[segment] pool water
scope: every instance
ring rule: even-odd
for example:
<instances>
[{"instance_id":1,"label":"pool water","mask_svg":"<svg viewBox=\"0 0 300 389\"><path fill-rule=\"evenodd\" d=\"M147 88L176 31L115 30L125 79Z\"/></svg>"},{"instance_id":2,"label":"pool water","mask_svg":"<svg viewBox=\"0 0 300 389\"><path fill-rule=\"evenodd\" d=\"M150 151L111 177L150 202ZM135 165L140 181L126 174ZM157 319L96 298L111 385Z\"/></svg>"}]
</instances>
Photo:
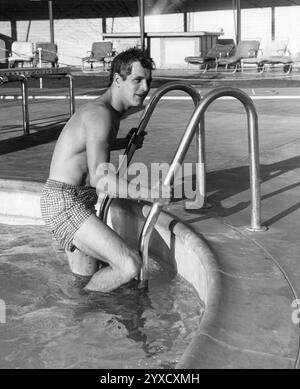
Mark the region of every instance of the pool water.
<instances>
[{"instance_id":1,"label":"pool water","mask_svg":"<svg viewBox=\"0 0 300 389\"><path fill-rule=\"evenodd\" d=\"M44 227L0 225L0 299L6 303L6 323L0 323L0 368L120 368L174 368L199 325L203 311L203 306L194 289L183 279L167 268L151 260L149 286L148 292L139 290L133 285L127 285L109 294L89 293L82 290L82 279L73 276L69 270L64 254L56 254L51 247L52 241Z\"/></svg>"}]
</instances>

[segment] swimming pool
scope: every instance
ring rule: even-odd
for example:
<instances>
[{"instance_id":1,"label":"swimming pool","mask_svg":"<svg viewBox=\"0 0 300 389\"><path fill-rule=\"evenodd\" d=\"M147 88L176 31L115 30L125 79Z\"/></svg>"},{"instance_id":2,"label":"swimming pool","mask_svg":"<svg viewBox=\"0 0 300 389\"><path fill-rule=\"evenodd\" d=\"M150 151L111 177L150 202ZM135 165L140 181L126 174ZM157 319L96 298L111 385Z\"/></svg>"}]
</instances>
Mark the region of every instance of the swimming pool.
<instances>
[{"instance_id":1,"label":"swimming pool","mask_svg":"<svg viewBox=\"0 0 300 389\"><path fill-rule=\"evenodd\" d=\"M148 292L137 289L135 285L127 286L109 294L83 292L82 286L87 282L82 278L73 276L70 272L64 254L54 255L46 227L26 226L11 226L1 224L0 229L0 295L6 304L6 324L0 324L0 368L174 368L198 327L204 307L195 291L182 277L176 275L173 269L152 260Z\"/></svg>"},{"instance_id":2,"label":"swimming pool","mask_svg":"<svg viewBox=\"0 0 300 389\"><path fill-rule=\"evenodd\" d=\"M212 290L216 285L217 278L213 273L213 261L208 260L207 247L200 244L200 238L184 225L169 215L162 213L151 236L149 249L152 260L148 292L139 290L133 282L109 294L87 293L81 288L88 280L71 275L64 252L57 250L40 218L38 204L41 184L18 182L1 180L1 221L7 224L0 224L0 298L6 303L6 324L0 324L0 335L1 341L0 368L174 368L180 363L185 364L183 355L189 355L188 349L198 335L201 317L206 324L210 322L211 317L205 319L208 300L214 301L215 295ZM139 234L150 206L126 200L113 200L107 223L131 245L137 247Z\"/></svg>"}]
</instances>

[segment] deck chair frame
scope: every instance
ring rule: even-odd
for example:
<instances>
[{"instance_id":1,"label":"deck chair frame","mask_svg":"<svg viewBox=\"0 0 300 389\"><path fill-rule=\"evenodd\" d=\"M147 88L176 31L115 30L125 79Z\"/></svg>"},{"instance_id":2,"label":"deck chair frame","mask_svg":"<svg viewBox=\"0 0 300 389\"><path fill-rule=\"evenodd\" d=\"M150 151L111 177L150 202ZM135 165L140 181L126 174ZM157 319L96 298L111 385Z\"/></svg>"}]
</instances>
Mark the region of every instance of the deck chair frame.
<instances>
[{"instance_id":1,"label":"deck chair frame","mask_svg":"<svg viewBox=\"0 0 300 389\"><path fill-rule=\"evenodd\" d=\"M283 66L283 71L287 76L292 70L293 58L285 53L289 53L288 48L288 39L278 39L276 40L269 40L266 44L264 48L259 50L262 53L256 57L258 58L250 58L242 60L242 71L245 72L246 65L256 65L256 72L260 74L264 73L269 67L274 66L279 64Z\"/></svg>"},{"instance_id":2,"label":"deck chair frame","mask_svg":"<svg viewBox=\"0 0 300 389\"><path fill-rule=\"evenodd\" d=\"M229 56L231 51L234 49L234 44L223 44L217 43L208 51L206 56L194 56L186 57L185 60L187 63L189 68L190 63L191 64L199 65L199 66L202 73L206 73L207 71L211 66L216 67L216 61L221 58L225 58Z\"/></svg>"},{"instance_id":3,"label":"deck chair frame","mask_svg":"<svg viewBox=\"0 0 300 389\"><path fill-rule=\"evenodd\" d=\"M87 63L89 67L88 71L95 71L95 65L99 64L102 65L103 69L106 70L105 59L105 58L110 56L113 50L113 45L111 41L99 41L97 42L93 42L92 46L91 51L88 51L89 55L89 56L82 58L82 71L87 71L85 67Z\"/></svg>"},{"instance_id":4,"label":"deck chair frame","mask_svg":"<svg viewBox=\"0 0 300 389\"><path fill-rule=\"evenodd\" d=\"M137 48L138 46L138 42L133 43L119 42L114 42L113 48L112 50L104 59L105 70L108 71L110 71L111 67L111 65L115 57L122 52L123 52L131 48Z\"/></svg>"},{"instance_id":5,"label":"deck chair frame","mask_svg":"<svg viewBox=\"0 0 300 389\"><path fill-rule=\"evenodd\" d=\"M260 40L243 40L238 43L235 53L232 57L218 59L216 62L216 71L219 71L219 66L225 66L225 71L229 71L230 67L233 67L232 73L236 73L237 71L241 70L241 61L245 58L252 58L256 57L259 49L260 44Z\"/></svg>"},{"instance_id":6,"label":"deck chair frame","mask_svg":"<svg viewBox=\"0 0 300 389\"><path fill-rule=\"evenodd\" d=\"M48 64L50 63L52 67L58 67L58 63L57 46L55 43L47 42L36 42L36 47L34 61L34 66L39 66L40 60L42 64Z\"/></svg>"}]
</instances>

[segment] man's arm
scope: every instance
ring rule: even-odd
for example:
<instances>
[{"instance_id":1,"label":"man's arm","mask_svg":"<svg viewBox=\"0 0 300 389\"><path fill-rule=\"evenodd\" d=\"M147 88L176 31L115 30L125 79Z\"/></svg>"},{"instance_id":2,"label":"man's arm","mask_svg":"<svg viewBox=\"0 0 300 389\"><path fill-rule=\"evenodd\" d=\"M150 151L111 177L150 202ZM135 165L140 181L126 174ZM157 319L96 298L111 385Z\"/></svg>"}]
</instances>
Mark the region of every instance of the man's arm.
<instances>
[{"instance_id":1,"label":"man's arm","mask_svg":"<svg viewBox=\"0 0 300 389\"><path fill-rule=\"evenodd\" d=\"M97 183L96 188L98 194L103 193L115 198L126 198L144 200L152 202L155 201L159 201L163 205L169 204L171 192L170 191L170 186L164 186L161 181L157 183L151 188L144 186L140 185L137 190L136 183L128 182L125 178L119 177L116 173L116 168L109 163L107 164L100 164L97 169L97 175L98 179Z\"/></svg>"},{"instance_id":2,"label":"man's arm","mask_svg":"<svg viewBox=\"0 0 300 389\"><path fill-rule=\"evenodd\" d=\"M117 138L112 146L111 151L113 151L125 149L127 148L128 142L127 137L123 137L125 138Z\"/></svg>"},{"instance_id":3,"label":"man's arm","mask_svg":"<svg viewBox=\"0 0 300 389\"><path fill-rule=\"evenodd\" d=\"M86 136L86 148L88 167L90 179L90 184L97 189L98 195L100 192L108 194L112 197L127 197L127 191L128 181L117 178L117 166L113 166L109 163L110 157L110 134L112 123L112 118L110 112L104 107L92 107L84 113L82 119L84 123Z\"/></svg>"},{"instance_id":4,"label":"man's arm","mask_svg":"<svg viewBox=\"0 0 300 389\"><path fill-rule=\"evenodd\" d=\"M113 151L118 150L125 149L127 148L129 143L133 136L134 136L133 142L136 146L136 150L142 148L144 140L144 138L147 133L146 131L142 131L139 135L135 135L136 131L137 133L137 128L132 128L124 138L117 138L112 146L111 150Z\"/></svg>"},{"instance_id":5,"label":"man's arm","mask_svg":"<svg viewBox=\"0 0 300 389\"><path fill-rule=\"evenodd\" d=\"M141 186L138 191L138 196L130 195L136 193L136 185L131 183L117 175L117 167L109 163L110 155L110 150L109 139L111 124L111 116L104 108L98 109L91 109L84 114L83 117L86 134L86 147L88 166L90 177L90 185L97 188L97 193L105 193L112 197L149 199L153 198L157 199L162 197L159 191L159 188L152 188L151 190L147 187Z\"/></svg>"},{"instance_id":6,"label":"man's arm","mask_svg":"<svg viewBox=\"0 0 300 389\"><path fill-rule=\"evenodd\" d=\"M110 113L103 107L98 107L96 108L91 108L85 112L82 116L83 123L85 128L86 144L86 152L90 182L91 186L96 187L98 179L96 173L97 167L102 164L110 162L110 148L109 139L112 120Z\"/></svg>"}]
</instances>

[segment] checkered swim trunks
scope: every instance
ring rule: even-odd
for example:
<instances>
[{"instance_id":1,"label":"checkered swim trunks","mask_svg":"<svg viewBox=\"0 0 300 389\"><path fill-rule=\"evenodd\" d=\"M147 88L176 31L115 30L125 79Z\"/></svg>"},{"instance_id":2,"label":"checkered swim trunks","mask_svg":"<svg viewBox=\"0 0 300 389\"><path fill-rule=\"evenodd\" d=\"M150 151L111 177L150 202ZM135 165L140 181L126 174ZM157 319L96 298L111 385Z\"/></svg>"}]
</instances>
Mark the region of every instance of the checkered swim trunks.
<instances>
[{"instance_id":1,"label":"checkered swim trunks","mask_svg":"<svg viewBox=\"0 0 300 389\"><path fill-rule=\"evenodd\" d=\"M76 232L89 217L92 214L96 214L95 205L97 203L98 197L95 188L82 186L75 186L54 180L48 179L41 193L40 202L42 216L51 233L63 248L73 252L76 248L73 243L73 239Z\"/></svg>"}]
</instances>

